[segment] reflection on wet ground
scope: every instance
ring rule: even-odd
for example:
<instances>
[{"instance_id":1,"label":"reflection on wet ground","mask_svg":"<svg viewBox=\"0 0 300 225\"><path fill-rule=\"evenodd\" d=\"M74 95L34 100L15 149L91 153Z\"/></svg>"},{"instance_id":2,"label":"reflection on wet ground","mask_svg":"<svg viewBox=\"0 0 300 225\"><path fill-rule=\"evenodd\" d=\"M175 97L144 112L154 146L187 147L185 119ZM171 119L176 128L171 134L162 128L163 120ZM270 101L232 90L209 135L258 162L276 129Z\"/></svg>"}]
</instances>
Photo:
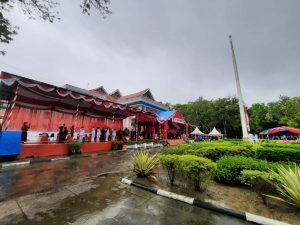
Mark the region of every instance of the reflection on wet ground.
<instances>
[{"instance_id":1,"label":"reflection on wet ground","mask_svg":"<svg viewBox=\"0 0 300 225\"><path fill-rule=\"evenodd\" d=\"M58 161L50 163L36 164L24 167L9 168L1 171L0 176L0 201L2 201L12 197L20 196L32 193L36 193L53 189L68 183L72 183L100 173L111 171L126 171L130 169L130 152L112 152L112 153L77 159Z\"/></svg>"},{"instance_id":2,"label":"reflection on wet ground","mask_svg":"<svg viewBox=\"0 0 300 225\"><path fill-rule=\"evenodd\" d=\"M1 171L0 176L1 187L0 218L0 224L34 225L38 224L49 225L75 225L133 224L142 225L151 224L229 224L237 225L249 223L232 218L169 199L158 196L139 189L121 184L120 179L128 173L124 172L120 173L114 173L98 177L94 175L111 171L123 171L131 168L130 158L131 152L123 152L115 154L108 154L99 156L66 161L33 165L28 167L17 168Z\"/></svg>"}]
</instances>

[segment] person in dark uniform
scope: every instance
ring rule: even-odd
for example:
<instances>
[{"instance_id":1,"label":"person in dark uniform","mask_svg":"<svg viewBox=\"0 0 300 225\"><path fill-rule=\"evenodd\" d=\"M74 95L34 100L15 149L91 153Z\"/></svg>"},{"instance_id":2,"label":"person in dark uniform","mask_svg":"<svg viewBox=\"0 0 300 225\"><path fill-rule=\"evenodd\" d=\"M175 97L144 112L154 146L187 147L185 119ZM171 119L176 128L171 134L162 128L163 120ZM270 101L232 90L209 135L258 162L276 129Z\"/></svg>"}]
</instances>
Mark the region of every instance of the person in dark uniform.
<instances>
[{"instance_id":1,"label":"person in dark uniform","mask_svg":"<svg viewBox=\"0 0 300 225\"><path fill-rule=\"evenodd\" d=\"M27 141L27 137L28 131L30 128L30 123L26 122L24 122L22 127L21 129L22 133L21 136L21 140L22 142L26 142Z\"/></svg>"},{"instance_id":2,"label":"person in dark uniform","mask_svg":"<svg viewBox=\"0 0 300 225\"><path fill-rule=\"evenodd\" d=\"M66 139L66 137L68 133L68 131L64 123L63 125L59 127L59 141L60 143L64 143Z\"/></svg>"}]
</instances>

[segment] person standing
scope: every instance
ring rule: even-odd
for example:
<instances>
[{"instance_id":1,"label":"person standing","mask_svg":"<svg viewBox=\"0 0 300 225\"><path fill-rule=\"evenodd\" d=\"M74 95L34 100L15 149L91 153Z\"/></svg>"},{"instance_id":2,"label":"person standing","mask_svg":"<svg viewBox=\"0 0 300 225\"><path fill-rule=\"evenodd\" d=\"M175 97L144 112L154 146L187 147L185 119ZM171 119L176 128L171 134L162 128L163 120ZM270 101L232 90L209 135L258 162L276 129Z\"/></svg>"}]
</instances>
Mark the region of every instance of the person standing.
<instances>
[{"instance_id":1,"label":"person standing","mask_svg":"<svg viewBox=\"0 0 300 225\"><path fill-rule=\"evenodd\" d=\"M91 136L91 142L95 142L96 131L94 126L92 129Z\"/></svg>"},{"instance_id":2,"label":"person standing","mask_svg":"<svg viewBox=\"0 0 300 225\"><path fill-rule=\"evenodd\" d=\"M116 129L113 129L111 137L111 141L115 141L116 135Z\"/></svg>"},{"instance_id":3,"label":"person standing","mask_svg":"<svg viewBox=\"0 0 300 225\"><path fill-rule=\"evenodd\" d=\"M254 142L254 137L252 133L249 133L248 136L249 141L252 145Z\"/></svg>"},{"instance_id":4,"label":"person standing","mask_svg":"<svg viewBox=\"0 0 300 225\"><path fill-rule=\"evenodd\" d=\"M65 142L66 138L68 134L68 130L66 126L64 125L66 124L63 124L62 129L62 142Z\"/></svg>"},{"instance_id":5,"label":"person standing","mask_svg":"<svg viewBox=\"0 0 300 225\"><path fill-rule=\"evenodd\" d=\"M73 139L74 135L75 129L73 124L70 129L70 134Z\"/></svg>"},{"instance_id":6,"label":"person standing","mask_svg":"<svg viewBox=\"0 0 300 225\"><path fill-rule=\"evenodd\" d=\"M107 127L105 134L105 142L107 142L109 138L110 132L108 128Z\"/></svg>"},{"instance_id":7,"label":"person standing","mask_svg":"<svg viewBox=\"0 0 300 225\"><path fill-rule=\"evenodd\" d=\"M254 142L258 144L259 142L259 138L257 134L255 134L254 137Z\"/></svg>"},{"instance_id":8,"label":"person standing","mask_svg":"<svg viewBox=\"0 0 300 225\"><path fill-rule=\"evenodd\" d=\"M98 127L97 126L96 133L96 142L100 142L101 133L101 129Z\"/></svg>"},{"instance_id":9,"label":"person standing","mask_svg":"<svg viewBox=\"0 0 300 225\"><path fill-rule=\"evenodd\" d=\"M30 128L30 123L26 122L24 122L22 127L21 129L22 133L21 136L21 140L22 142L26 142L27 140L28 131Z\"/></svg>"},{"instance_id":10,"label":"person standing","mask_svg":"<svg viewBox=\"0 0 300 225\"><path fill-rule=\"evenodd\" d=\"M80 129L79 134L79 141L82 142L83 142L83 140L85 136L85 133L83 125Z\"/></svg>"}]
</instances>

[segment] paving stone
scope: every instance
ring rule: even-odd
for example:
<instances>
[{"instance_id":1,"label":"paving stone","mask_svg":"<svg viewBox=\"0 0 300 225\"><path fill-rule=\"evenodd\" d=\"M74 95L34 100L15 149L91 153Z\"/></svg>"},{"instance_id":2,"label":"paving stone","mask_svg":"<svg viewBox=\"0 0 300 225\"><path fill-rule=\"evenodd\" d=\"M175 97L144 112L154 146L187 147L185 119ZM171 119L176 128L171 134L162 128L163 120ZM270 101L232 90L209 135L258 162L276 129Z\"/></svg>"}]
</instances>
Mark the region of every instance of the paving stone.
<instances>
[{"instance_id":1,"label":"paving stone","mask_svg":"<svg viewBox=\"0 0 300 225\"><path fill-rule=\"evenodd\" d=\"M22 220L23 216L23 215L15 200L8 200L10 201L0 202L0 225L8 224L11 221L15 221Z\"/></svg>"},{"instance_id":2,"label":"paving stone","mask_svg":"<svg viewBox=\"0 0 300 225\"><path fill-rule=\"evenodd\" d=\"M92 189L93 188L99 187L98 186L97 184L93 184L93 180L87 180L89 181L80 182L76 184L72 185L69 185L65 187L65 188L69 190L75 194L78 195L82 193L86 192Z\"/></svg>"},{"instance_id":3,"label":"paving stone","mask_svg":"<svg viewBox=\"0 0 300 225\"><path fill-rule=\"evenodd\" d=\"M68 197L74 197L74 193L73 195L70 191L64 189L60 189L58 192L54 193L48 193L50 192L39 194L34 194L21 197L17 199L18 202L20 206L25 214L29 219L33 219L37 213L43 212L47 212L49 210L57 208L59 204L60 204L62 200Z\"/></svg>"}]
</instances>

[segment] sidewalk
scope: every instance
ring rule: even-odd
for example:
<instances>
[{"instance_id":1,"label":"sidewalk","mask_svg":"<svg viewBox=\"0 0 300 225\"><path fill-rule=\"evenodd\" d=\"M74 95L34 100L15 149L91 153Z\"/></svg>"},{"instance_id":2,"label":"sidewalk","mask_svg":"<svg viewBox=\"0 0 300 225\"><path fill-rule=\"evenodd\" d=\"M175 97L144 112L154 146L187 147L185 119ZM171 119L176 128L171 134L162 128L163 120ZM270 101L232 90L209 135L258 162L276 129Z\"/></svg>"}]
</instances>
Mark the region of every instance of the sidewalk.
<instances>
[{"instance_id":1,"label":"sidewalk","mask_svg":"<svg viewBox=\"0 0 300 225\"><path fill-rule=\"evenodd\" d=\"M78 159L82 158L91 157L99 155L114 153L119 152L123 152L127 150L113 150L115 151L110 150L108 151L102 151L98 153L90 153L74 155L69 155L53 156L41 157L24 159L20 159L12 161L6 162L1 162L0 164L0 168L12 167L17 166L21 166L38 163L43 163L56 161L63 160Z\"/></svg>"}]
</instances>

